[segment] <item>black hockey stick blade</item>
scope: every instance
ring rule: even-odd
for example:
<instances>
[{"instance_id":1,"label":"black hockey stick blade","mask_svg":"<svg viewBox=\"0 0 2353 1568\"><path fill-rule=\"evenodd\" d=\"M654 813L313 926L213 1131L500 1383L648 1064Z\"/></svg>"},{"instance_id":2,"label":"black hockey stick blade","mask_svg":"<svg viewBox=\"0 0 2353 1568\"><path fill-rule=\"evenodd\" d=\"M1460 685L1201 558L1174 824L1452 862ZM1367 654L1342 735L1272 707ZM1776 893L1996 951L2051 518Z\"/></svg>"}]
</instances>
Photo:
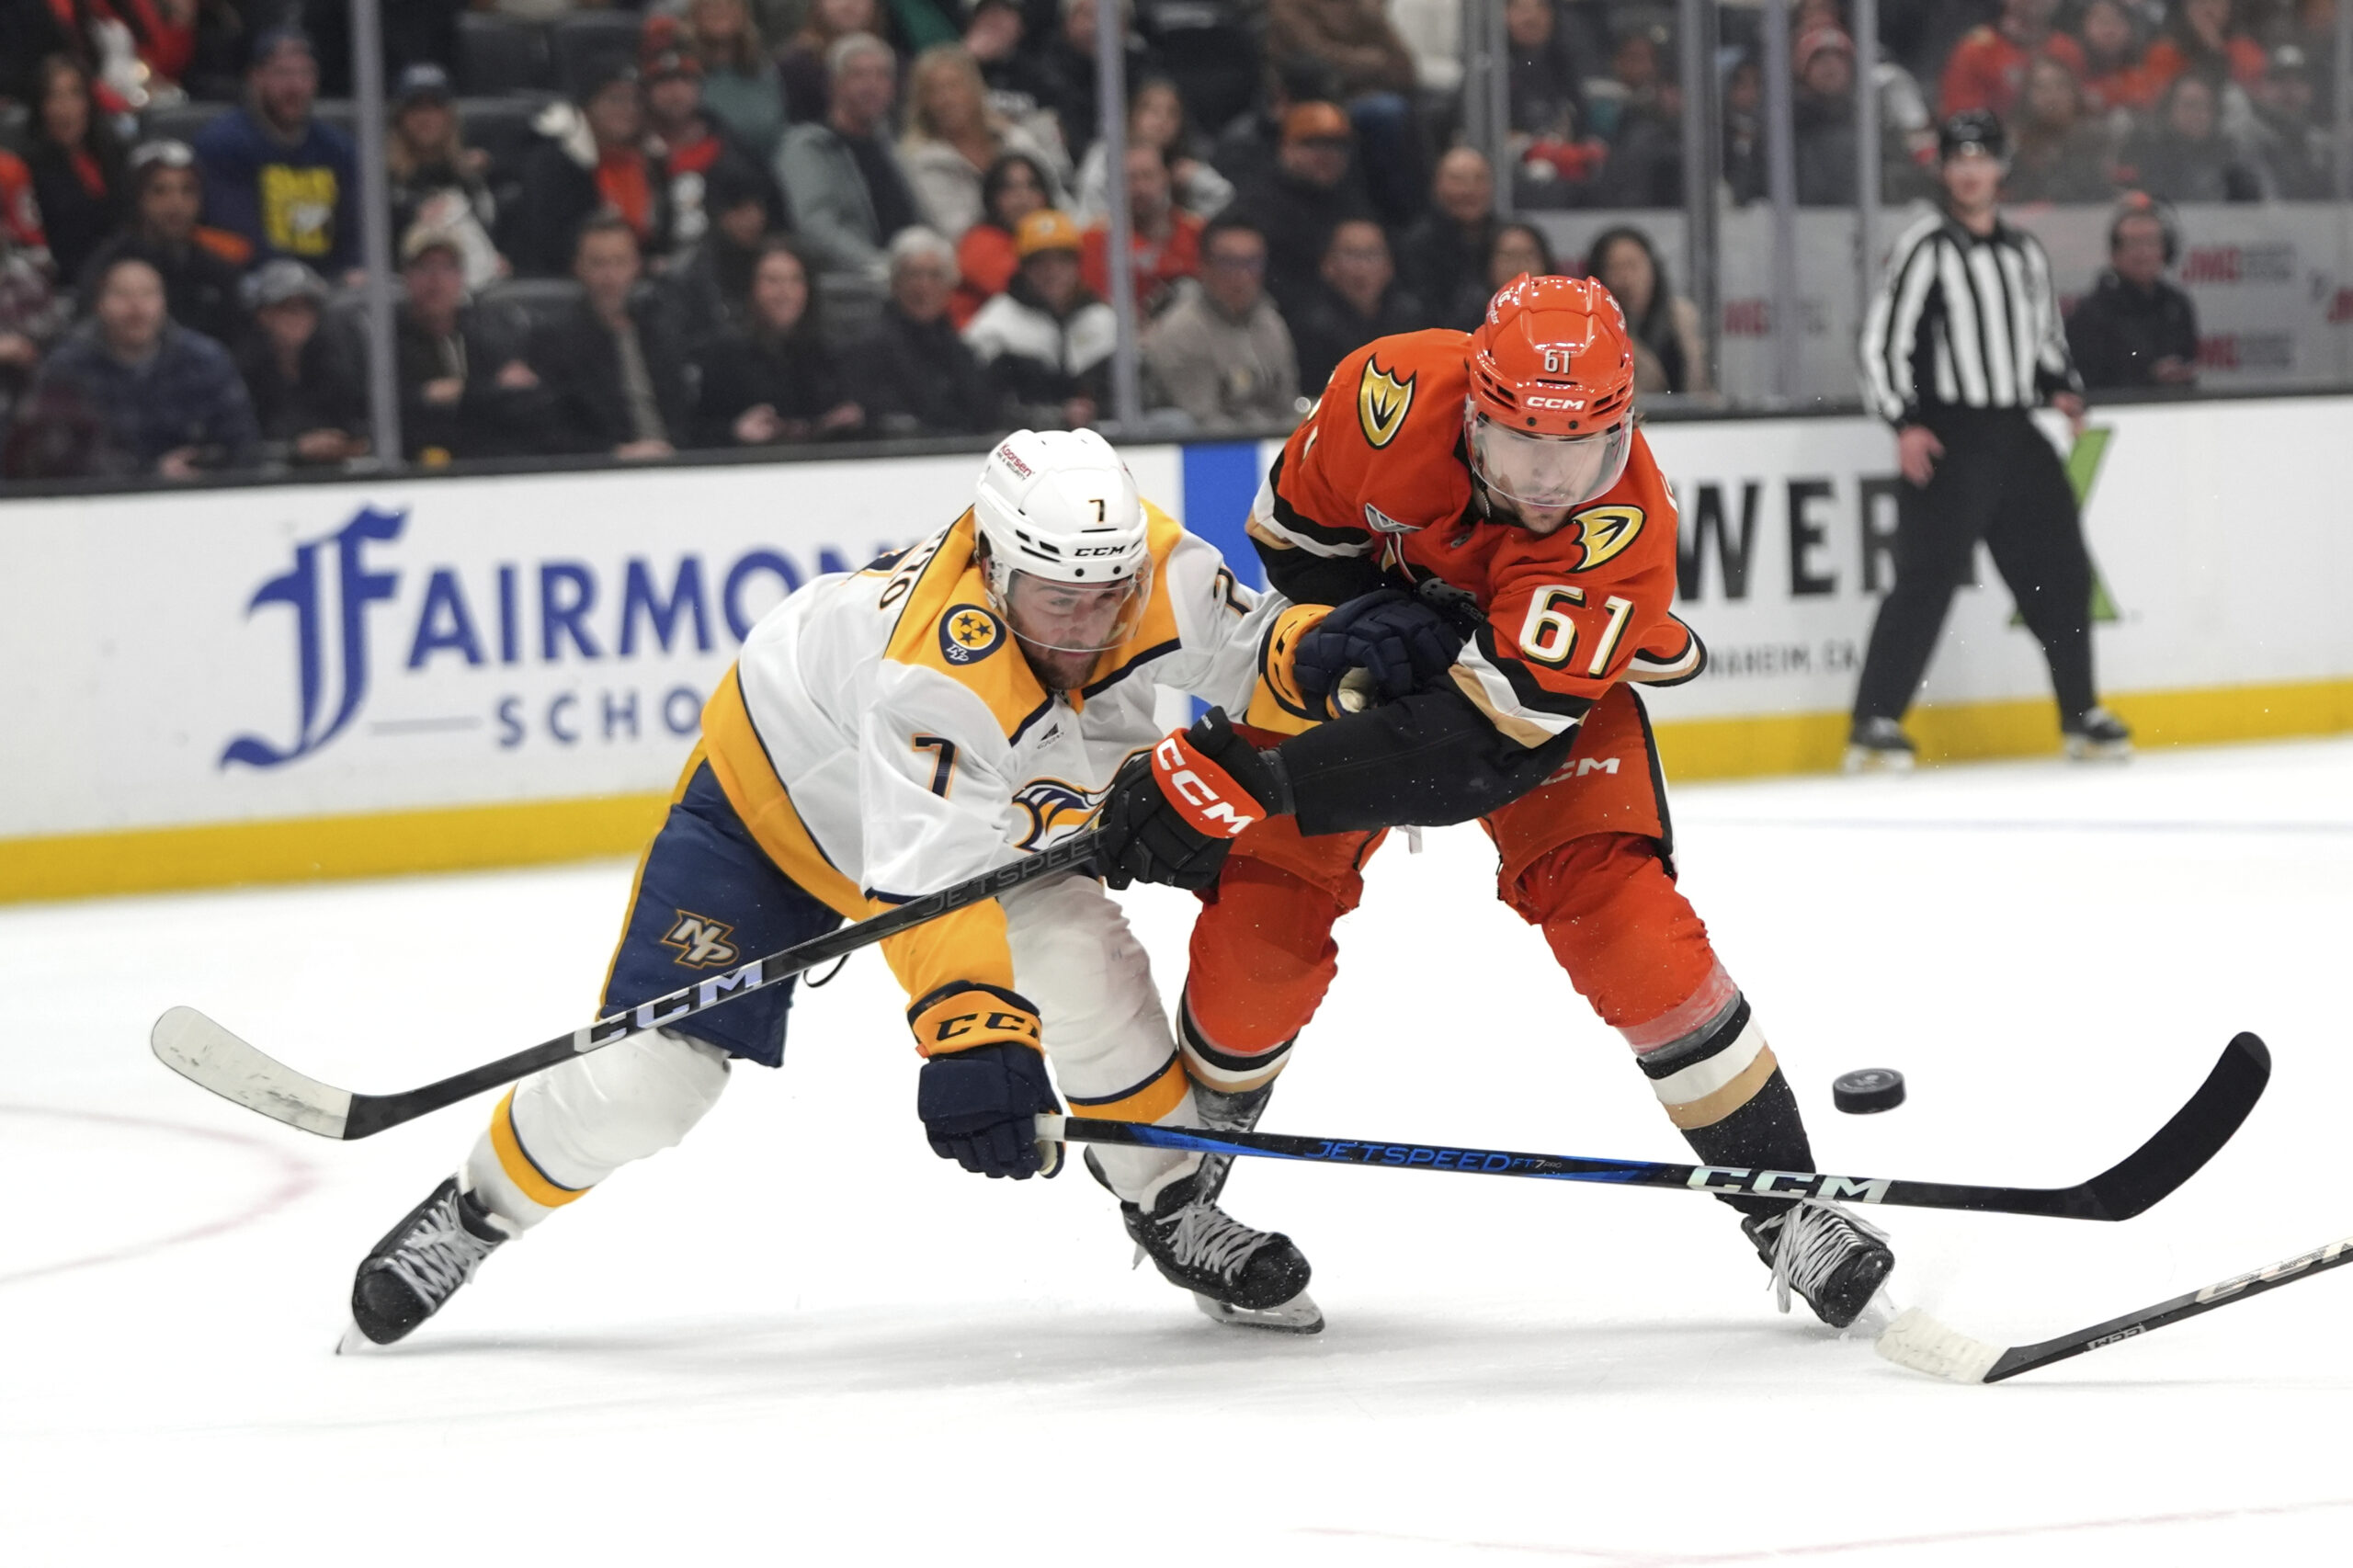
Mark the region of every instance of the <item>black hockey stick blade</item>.
<instances>
[{"instance_id":1,"label":"black hockey stick blade","mask_svg":"<svg viewBox=\"0 0 2353 1568\"><path fill-rule=\"evenodd\" d=\"M1468 1146L1327 1139L1257 1132L1213 1131L1084 1118L1040 1117L1036 1134L1040 1141L1116 1143L1177 1151L1723 1193L2103 1221L2130 1220L2162 1199L2197 1173L2234 1134L2263 1093L2269 1076L2269 1053L2257 1037L2245 1032L2233 1040L2198 1092L2154 1137L2119 1165L2077 1186L2062 1188L2024 1188L1523 1153Z\"/></svg>"},{"instance_id":2,"label":"black hockey stick blade","mask_svg":"<svg viewBox=\"0 0 2353 1568\"><path fill-rule=\"evenodd\" d=\"M1902 1366L1962 1383L1993 1383L2142 1335L2152 1331L2353 1262L2353 1238L2347 1238L2263 1269L2241 1275L2100 1324L2036 1344L2004 1348L1982 1342L1955 1331L1917 1308L1903 1312L1876 1342L1880 1355Z\"/></svg>"},{"instance_id":3,"label":"black hockey stick blade","mask_svg":"<svg viewBox=\"0 0 2353 1568\"><path fill-rule=\"evenodd\" d=\"M1024 884L1091 864L1096 839L1090 830L942 891L917 899L469 1071L404 1092L379 1096L355 1093L319 1082L282 1064L191 1007L175 1006L160 1017L151 1032L151 1047L159 1060L196 1084L264 1116L324 1137L346 1141L361 1139L646 1030L662 1028L764 988L961 907L984 901Z\"/></svg>"}]
</instances>

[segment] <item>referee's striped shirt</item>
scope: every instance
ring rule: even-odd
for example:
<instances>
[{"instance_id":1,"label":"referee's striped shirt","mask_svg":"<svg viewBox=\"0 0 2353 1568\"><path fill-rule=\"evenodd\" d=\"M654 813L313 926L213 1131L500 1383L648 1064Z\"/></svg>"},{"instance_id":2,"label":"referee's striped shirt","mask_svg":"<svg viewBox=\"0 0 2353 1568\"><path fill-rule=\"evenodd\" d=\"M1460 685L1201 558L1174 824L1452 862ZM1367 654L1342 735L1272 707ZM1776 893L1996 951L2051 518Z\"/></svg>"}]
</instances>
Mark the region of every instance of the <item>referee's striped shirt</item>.
<instances>
[{"instance_id":1,"label":"referee's striped shirt","mask_svg":"<svg viewBox=\"0 0 2353 1568\"><path fill-rule=\"evenodd\" d=\"M1860 347L1864 397L1881 415L1894 425L1913 424L1941 408L2033 408L2053 392L2083 391L2068 350L2048 256L2035 238L1999 220L1990 235L1979 237L1940 211L1924 218L1903 234L1863 326Z\"/></svg>"}]
</instances>

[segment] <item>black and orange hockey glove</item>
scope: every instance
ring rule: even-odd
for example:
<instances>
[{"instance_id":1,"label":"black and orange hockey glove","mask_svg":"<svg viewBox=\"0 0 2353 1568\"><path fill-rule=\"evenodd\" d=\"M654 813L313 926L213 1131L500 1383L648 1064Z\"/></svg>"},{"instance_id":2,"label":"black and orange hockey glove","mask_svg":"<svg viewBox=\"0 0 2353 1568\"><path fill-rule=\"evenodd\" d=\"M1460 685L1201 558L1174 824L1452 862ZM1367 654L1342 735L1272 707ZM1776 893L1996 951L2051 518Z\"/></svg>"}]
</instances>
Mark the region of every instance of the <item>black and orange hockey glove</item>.
<instances>
[{"instance_id":1,"label":"black and orange hockey glove","mask_svg":"<svg viewBox=\"0 0 2353 1568\"><path fill-rule=\"evenodd\" d=\"M1236 733L1222 710L1214 709L1189 729L1165 736L1151 751L1131 758L1115 778L1094 824L1099 845L1096 862L1110 886L1122 889L1134 881L1198 890L1215 882L1233 840L1254 823L1289 809L1279 762Z\"/></svg>"}]
</instances>

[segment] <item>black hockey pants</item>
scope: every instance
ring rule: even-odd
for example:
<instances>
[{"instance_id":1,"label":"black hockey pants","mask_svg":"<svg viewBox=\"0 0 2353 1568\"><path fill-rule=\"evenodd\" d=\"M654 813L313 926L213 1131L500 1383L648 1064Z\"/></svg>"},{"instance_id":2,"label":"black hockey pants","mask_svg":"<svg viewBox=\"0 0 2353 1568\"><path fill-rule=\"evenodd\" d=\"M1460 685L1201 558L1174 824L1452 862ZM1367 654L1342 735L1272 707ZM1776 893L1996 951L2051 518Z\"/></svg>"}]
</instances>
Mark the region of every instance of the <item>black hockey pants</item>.
<instances>
[{"instance_id":1,"label":"black hockey pants","mask_svg":"<svg viewBox=\"0 0 2353 1568\"><path fill-rule=\"evenodd\" d=\"M2072 489L2058 456L2024 410L1943 409L1926 420L1945 449L1927 486L1899 483L1893 586L1882 603L1870 635L1854 708L1855 719L1902 718L1919 688L1955 591L1970 575L1974 549L1981 537L2048 662L2063 727L2073 725L2096 702L2090 640L2091 567Z\"/></svg>"}]
</instances>

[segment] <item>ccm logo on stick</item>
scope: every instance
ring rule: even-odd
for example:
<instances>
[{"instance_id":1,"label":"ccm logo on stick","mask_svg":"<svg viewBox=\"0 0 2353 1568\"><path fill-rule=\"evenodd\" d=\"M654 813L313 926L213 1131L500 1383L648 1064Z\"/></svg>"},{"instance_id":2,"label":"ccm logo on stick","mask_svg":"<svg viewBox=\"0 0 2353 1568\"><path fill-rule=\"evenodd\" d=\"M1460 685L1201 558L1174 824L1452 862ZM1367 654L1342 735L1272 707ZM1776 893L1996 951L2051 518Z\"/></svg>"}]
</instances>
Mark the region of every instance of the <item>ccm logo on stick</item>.
<instances>
[{"instance_id":1,"label":"ccm logo on stick","mask_svg":"<svg viewBox=\"0 0 2353 1568\"><path fill-rule=\"evenodd\" d=\"M1696 1166L1688 1185L1704 1190L1794 1198L1813 1198L1835 1200L1842 1199L1874 1203L1882 1201L1892 1184L1887 1178L1854 1178L1834 1176L1725 1167Z\"/></svg>"}]
</instances>

